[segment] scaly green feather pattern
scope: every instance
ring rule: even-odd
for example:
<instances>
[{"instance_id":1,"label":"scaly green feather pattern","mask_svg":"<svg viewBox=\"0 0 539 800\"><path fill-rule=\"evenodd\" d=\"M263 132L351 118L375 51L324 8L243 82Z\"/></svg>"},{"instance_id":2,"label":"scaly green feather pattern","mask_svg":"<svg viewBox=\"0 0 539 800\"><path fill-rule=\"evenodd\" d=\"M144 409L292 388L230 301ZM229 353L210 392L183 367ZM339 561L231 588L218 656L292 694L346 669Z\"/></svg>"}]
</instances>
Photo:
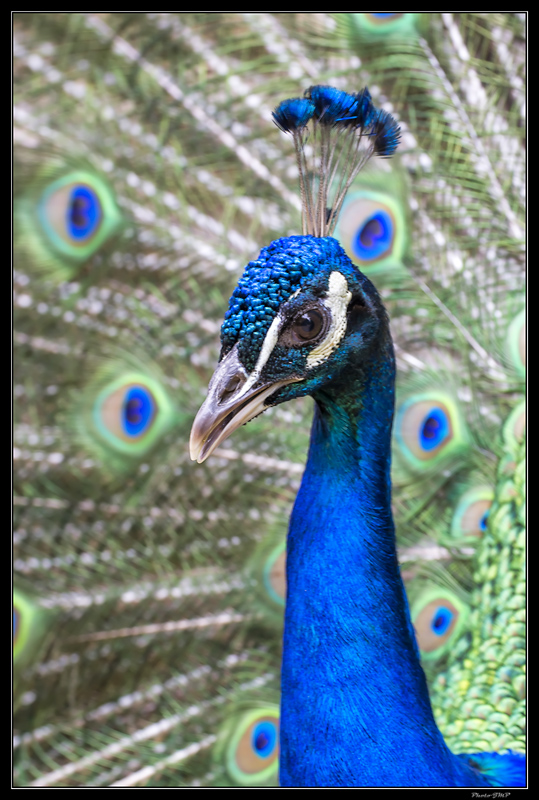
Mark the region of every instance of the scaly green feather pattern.
<instances>
[{"instance_id":1,"label":"scaly green feather pattern","mask_svg":"<svg viewBox=\"0 0 539 800\"><path fill-rule=\"evenodd\" d=\"M487 529L477 549L473 564L474 588L471 599L471 609L464 643L451 656L447 670L437 676L433 683L433 704L438 710L438 724L446 732L448 744L459 753L472 744L478 751L521 750L525 747L525 654L526 647L525 604L526 597L525 574L525 444L523 440L509 448L510 460L500 463L494 503L490 512Z\"/></svg>"}]
</instances>

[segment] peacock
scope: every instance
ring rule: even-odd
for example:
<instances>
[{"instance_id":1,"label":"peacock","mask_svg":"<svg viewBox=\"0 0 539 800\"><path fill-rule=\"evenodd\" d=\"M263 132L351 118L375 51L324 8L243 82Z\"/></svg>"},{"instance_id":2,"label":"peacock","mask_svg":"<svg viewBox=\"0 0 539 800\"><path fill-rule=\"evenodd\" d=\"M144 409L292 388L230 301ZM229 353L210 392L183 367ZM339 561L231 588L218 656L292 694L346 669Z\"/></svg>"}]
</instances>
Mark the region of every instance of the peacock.
<instances>
[{"instance_id":1,"label":"peacock","mask_svg":"<svg viewBox=\"0 0 539 800\"><path fill-rule=\"evenodd\" d=\"M366 785L522 785L525 746L525 423L524 219L525 16L521 14L14 14L14 785L156 787ZM344 533L393 517L399 555L364 538L378 562L386 551L389 584L377 588L382 603L399 596L399 611L373 606L364 625L412 664L417 688L403 690L388 709L370 693L364 736L377 738L383 718L396 723L385 730L410 757L418 734L409 723L423 714L431 732L433 752L445 757L420 764L408 758L402 774L377 754L359 752L367 780L354 783L344 773L331 784L314 768L351 759L358 744L348 728L332 729L313 765L290 763L317 717L343 723L342 709L328 708L326 660L313 663L286 660L296 623L303 611L285 598L296 592L303 557L300 528L308 539L329 508L338 510ZM359 101L376 108L377 132L394 117L401 127L398 151L391 159L373 158L352 179L340 208L318 205L316 236L303 227L297 176L318 170L316 136L298 146L273 123L272 110L285 98L302 96L279 126L321 99L313 87L332 86L355 97L340 116L335 133ZM235 420L228 419L204 464L192 464L187 440L222 349L256 373L262 341L283 308L298 315L262 366L293 376L314 351L320 383L314 404L299 380L270 390L249 412L265 411L223 443ZM372 466L385 476L369 516L349 516L366 491L344 433L347 417L322 382L346 389L348 412L364 402L340 376L351 339L330 324L334 316L384 365L370 383L382 382L384 399L363 425L367 441L377 451ZM318 616L322 596L344 598L353 568L345 537L338 545L327 535L317 562L308 564L310 616ZM392 509L388 508L388 440L392 356L386 326L388 309L397 373L391 458ZM284 686L301 695L307 719L297 726L284 707L280 733L281 661ZM378 684L402 679L377 648L363 651ZM254 270L242 276L245 263L276 263L269 299ZM247 376L226 374L226 401L249 389ZM320 456L333 419L334 445L342 461L326 461ZM336 676L357 703L365 685L350 686L344 673ZM330 352L315 349L331 333ZM291 528L299 533L285 545L293 505ZM246 314L239 343L237 314Z\"/></svg>"},{"instance_id":2,"label":"peacock","mask_svg":"<svg viewBox=\"0 0 539 800\"><path fill-rule=\"evenodd\" d=\"M525 762L520 754L477 753L455 757L446 746L435 723L396 555L394 527L391 510L391 436L394 401L395 361L387 315L374 285L357 269L332 235L348 187L371 155L391 156L398 145L399 127L391 115L374 107L368 89L352 94L325 86L312 86L304 97L283 101L273 114L279 128L292 134L297 151L303 207L303 235L277 239L250 262L233 293L221 332L222 351L205 400L194 422L190 444L192 459L203 462L235 429L273 405L308 394L316 400L308 459L287 535L286 599L282 665L280 732L280 785L286 787L430 786L435 787L525 785ZM401 422L403 433L427 453L450 446L453 434L449 410L439 401L425 399ZM308 160L319 164L318 173L308 170ZM304 151L309 143L313 153L309 159Z\"/></svg>"}]
</instances>

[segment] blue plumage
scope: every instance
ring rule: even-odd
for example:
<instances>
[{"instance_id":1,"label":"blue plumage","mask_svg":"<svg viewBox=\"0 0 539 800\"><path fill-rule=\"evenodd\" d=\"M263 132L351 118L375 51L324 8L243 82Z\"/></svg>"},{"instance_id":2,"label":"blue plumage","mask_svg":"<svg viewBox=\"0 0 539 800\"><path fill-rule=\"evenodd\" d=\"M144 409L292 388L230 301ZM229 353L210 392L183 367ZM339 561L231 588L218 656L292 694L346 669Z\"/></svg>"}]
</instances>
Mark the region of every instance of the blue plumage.
<instances>
[{"instance_id":1,"label":"blue plumage","mask_svg":"<svg viewBox=\"0 0 539 800\"><path fill-rule=\"evenodd\" d=\"M306 98L292 98L281 103L273 113L273 118L276 125L284 132L291 132L305 127L313 116L315 110L315 106L313 102Z\"/></svg>"},{"instance_id":2,"label":"blue plumage","mask_svg":"<svg viewBox=\"0 0 539 800\"><path fill-rule=\"evenodd\" d=\"M435 723L398 562L391 505L391 439L394 405L395 362L388 318L377 290L350 260L336 240L319 234L278 239L262 250L258 259L249 263L233 294L221 332L222 354L206 400L195 420L191 437L191 456L202 462L234 429L274 404L309 394L316 401L308 461L290 521L287 544L287 585L282 672L280 782L283 787L347 787L386 786L446 787L524 785L523 759L513 755L453 756ZM366 91L360 97L324 87L311 87L308 93L317 120L329 129L351 130L341 118L355 112L367 97L369 123L381 143L374 148L382 155L390 155L398 140L398 128L391 116L373 109ZM452 432L446 405L426 400L416 442L409 445L418 458L442 447ZM310 106L303 100L288 100L273 115L281 128L296 134ZM318 198L305 199L305 220L319 221L329 193L325 162L322 156ZM452 625L452 609L437 605L431 626L434 636L443 636ZM255 748L266 748L267 731L261 729ZM299 157L301 189L309 185ZM322 138L323 155L330 142Z\"/></svg>"}]
</instances>

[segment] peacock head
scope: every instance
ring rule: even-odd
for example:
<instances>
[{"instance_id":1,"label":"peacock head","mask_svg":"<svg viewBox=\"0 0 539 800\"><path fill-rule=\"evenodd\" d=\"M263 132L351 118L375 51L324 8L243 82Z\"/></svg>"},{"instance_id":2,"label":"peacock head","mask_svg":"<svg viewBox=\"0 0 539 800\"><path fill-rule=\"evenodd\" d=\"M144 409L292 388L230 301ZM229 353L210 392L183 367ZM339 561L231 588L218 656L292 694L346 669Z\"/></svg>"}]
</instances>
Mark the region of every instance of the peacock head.
<instances>
[{"instance_id":1,"label":"peacock head","mask_svg":"<svg viewBox=\"0 0 539 800\"><path fill-rule=\"evenodd\" d=\"M191 434L190 449L193 460L204 461L235 429L277 403L339 385L351 369L363 368L377 350L391 350L386 312L375 289L368 279L354 266L337 240L331 237L349 186L372 155L387 157L395 153L401 130L390 114L375 107L367 87L353 94L327 86L311 86L303 97L283 101L272 114L280 130L293 136L299 172L303 235L278 239L262 250L257 260L249 263L233 294L221 331L222 348L219 365L209 385L208 396L197 414ZM314 175L309 163L319 163Z\"/></svg>"},{"instance_id":2,"label":"peacock head","mask_svg":"<svg viewBox=\"0 0 539 800\"><path fill-rule=\"evenodd\" d=\"M337 387L348 380L352 372L362 369L388 347L390 341L387 315L375 287L352 263L337 240L330 237L320 238L308 235L278 239L262 250L257 260L250 262L232 295L221 331L222 347L218 366L210 382L207 396L194 421L190 442L191 459L202 462L235 430L270 407L291 399Z\"/></svg>"}]
</instances>

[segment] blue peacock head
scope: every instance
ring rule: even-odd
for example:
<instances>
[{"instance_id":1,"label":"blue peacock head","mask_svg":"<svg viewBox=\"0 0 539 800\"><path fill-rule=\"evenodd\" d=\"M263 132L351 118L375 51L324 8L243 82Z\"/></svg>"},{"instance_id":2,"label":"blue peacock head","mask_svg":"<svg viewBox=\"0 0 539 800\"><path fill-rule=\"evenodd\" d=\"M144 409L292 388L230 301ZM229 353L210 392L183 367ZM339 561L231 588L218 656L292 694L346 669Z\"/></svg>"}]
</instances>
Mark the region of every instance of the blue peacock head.
<instances>
[{"instance_id":1,"label":"blue peacock head","mask_svg":"<svg viewBox=\"0 0 539 800\"><path fill-rule=\"evenodd\" d=\"M356 267L332 234L348 187L371 155L391 156L398 144L399 130L392 116L374 107L367 88L354 95L330 87L316 86L307 91L306 97L284 101L273 113L278 128L293 135L298 159L303 210L303 235L278 239L262 249L257 259L248 264L232 295L222 328L220 361L210 383L207 398L195 418L190 441L191 458L201 462L238 427L262 413L267 408L296 397L316 393L368 362L377 349L392 353L387 316L375 287ZM307 138L320 148L320 172L313 180L307 169L304 146ZM341 164L345 174L336 173L334 164Z\"/></svg>"}]
</instances>

